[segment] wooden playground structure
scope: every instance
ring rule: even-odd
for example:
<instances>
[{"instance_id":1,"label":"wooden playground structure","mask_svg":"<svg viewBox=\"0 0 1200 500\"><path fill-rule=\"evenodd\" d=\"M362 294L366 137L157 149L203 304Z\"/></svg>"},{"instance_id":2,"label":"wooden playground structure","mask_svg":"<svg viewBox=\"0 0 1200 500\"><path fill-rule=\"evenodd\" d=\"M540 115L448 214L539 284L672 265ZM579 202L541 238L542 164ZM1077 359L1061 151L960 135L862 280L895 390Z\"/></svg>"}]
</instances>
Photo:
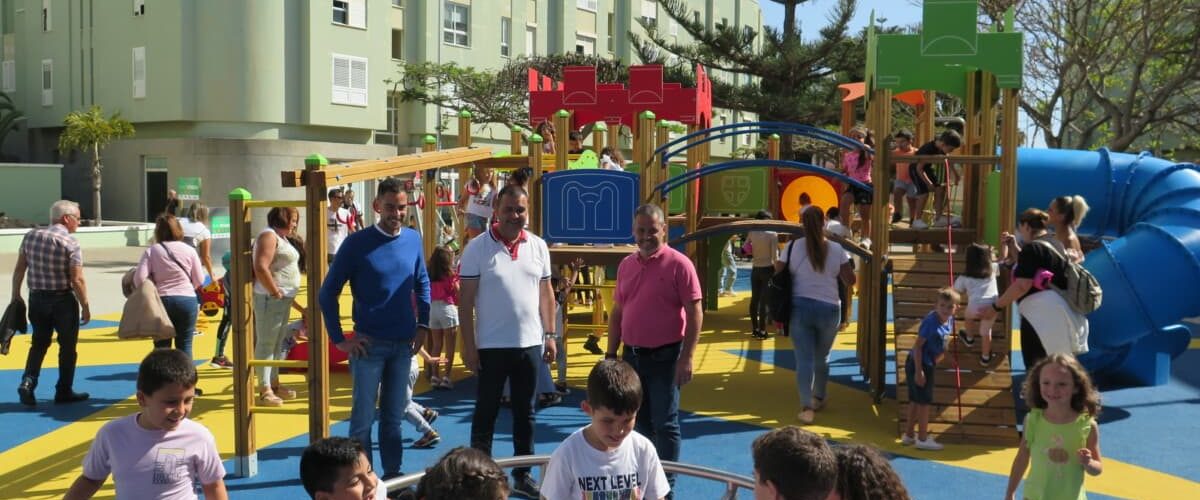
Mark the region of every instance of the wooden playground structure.
<instances>
[{"instance_id":1,"label":"wooden playground structure","mask_svg":"<svg viewBox=\"0 0 1200 500\"><path fill-rule=\"evenodd\" d=\"M428 256L438 240L436 192L440 169L454 169L462 182L472 166L504 170L531 167L529 229L553 242L544 232L547 225L545 183L554 176L584 175L571 168L567 131L594 122L592 144L597 152L607 144L618 146L622 127L628 127L633 137L633 162L638 165L636 202L617 211L631 221L634 206L647 202L662 206L671 226L683 229L672 244L683 244L699 270L706 269L729 234L759 229L802 235L801 225L784 221L753 221L705 216L701 209L701 176L720 171L753 167L770 169L769 206L778 215L780 194L775 179L781 170L799 170L853 184L849 178L813 165L779 159L781 134L799 134L822 139L847 150L861 148L849 138L813 127L773 123L737 124L711 128L711 84L699 66L695 90L662 83L662 67L633 67L630 87L595 83L595 68L567 68L563 84L530 72L531 124L551 120L557 131L553 158L543 154L542 136L523 137L520 129L513 129L509 154L496 156L490 148L472 146L470 113L458 115L458 147L437 151L437 141L427 136L422 153L333 165L317 154L306 159L304 169L282 172L281 186L304 188L304 199L291 201L254 200L243 188L230 192L235 410L235 475L248 476L257 473L254 413L273 410L254 407L253 366L307 368L309 431L311 441L329 436L329 346L316 295L326 274L325 198L330 185L412 174L422 179L423 248ZM1012 33L1011 23L1000 33L977 34L972 16L968 27L954 19L963 35L968 28L979 44L1010 50L1015 36L1017 51L985 61L979 54L924 63L924 55L913 55L912 35L876 35L870 30L870 59L864 91L867 127L877 131L892 130L891 103L896 92L919 89L920 102L917 137L932 139L934 92L947 92L963 98L967 112L963 154L906 158L914 161L964 164L962 227L921 230L888 228L891 168L896 160L886 146L875 151L871 177L889 189L873 189L871 248L838 238L837 242L863 259L859 272L858 359L877 401L884 396L888 342L893 342L898 386L903 386L903 364L921 319L932 307L934 289L950 284L948 270L962 271L961 253L931 253L928 244L961 245L996 237L1001 230L1012 230L1016 182L1017 106L1020 78L1012 79L1012 58L1020 72L1020 34ZM282 206L303 208L306 232L310 359L306 361L254 361L251 315L251 210ZM949 440L1016 441L1011 381L1009 314L1002 314L995 325L995 349L1003 354L988 367L977 365L978 348L960 353L957 377L939 376L930 431ZM750 133L767 136L766 159L711 163L709 145L716 138ZM632 251L620 245L555 245L550 248L553 264L564 265L582 257L588 266L613 266ZM594 303L592 322L572 325L568 328L603 332L607 297ZM683 213L669 211L670 190L683 187ZM689 134L671 141L666 119L684 122ZM843 133L852 125L854 91L844 99ZM686 153L683 175L669 177L670 158ZM894 329L888 330L887 304L889 277L893 288ZM914 243L916 254L892 254L892 243ZM575 288L605 292L613 286L598 283ZM907 393L898 390L902 426ZM896 61L915 62L911 68L896 67ZM911 77L912 73L937 74L938 78ZM707 305L715 308L715 298L706 296ZM564 106L547 109L545 101ZM608 175L588 168L588 175ZM669 106L664 96L676 96ZM520 154L527 139L528 154ZM988 170L999 164L999 174Z\"/></svg>"}]
</instances>

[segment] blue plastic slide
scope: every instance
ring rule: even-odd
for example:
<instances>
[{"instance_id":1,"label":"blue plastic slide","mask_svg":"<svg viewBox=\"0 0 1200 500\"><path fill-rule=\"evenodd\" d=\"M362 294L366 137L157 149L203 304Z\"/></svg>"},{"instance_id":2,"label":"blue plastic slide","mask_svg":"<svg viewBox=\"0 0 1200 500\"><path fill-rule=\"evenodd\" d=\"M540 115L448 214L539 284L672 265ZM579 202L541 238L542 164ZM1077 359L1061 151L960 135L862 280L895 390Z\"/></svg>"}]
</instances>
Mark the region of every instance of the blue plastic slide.
<instances>
[{"instance_id":1,"label":"blue plastic slide","mask_svg":"<svg viewBox=\"0 0 1200 500\"><path fill-rule=\"evenodd\" d=\"M1093 374L1118 382L1146 385L1164 385L1169 377L1171 360L1186 350L1191 338L1189 329L1180 323L1183 318L1200 315L1200 166L1188 163L1175 163L1144 154L1138 155L1100 151L1057 150L1021 148L1018 153L1017 211L1030 207L1046 208L1053 197L1064 195L1082 195L1092 208L1078 230L1081 237L1101 238L1103 246L1088 253L1084 265L1099 280L1104 292L1102 307L1088 316L1090 325L1089 352L1079 358Z\"/></svg>"}]
</instances>

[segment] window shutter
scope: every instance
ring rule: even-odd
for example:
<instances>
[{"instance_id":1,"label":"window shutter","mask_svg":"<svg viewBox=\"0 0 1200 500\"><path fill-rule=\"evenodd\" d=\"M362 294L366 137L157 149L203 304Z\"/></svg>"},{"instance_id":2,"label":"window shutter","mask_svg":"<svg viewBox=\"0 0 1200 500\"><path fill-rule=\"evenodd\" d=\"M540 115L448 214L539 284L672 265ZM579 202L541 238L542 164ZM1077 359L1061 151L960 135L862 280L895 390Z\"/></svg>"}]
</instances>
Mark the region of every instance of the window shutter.
<instances>
[{"instance_id":1,"label":"window shutter","mask_svg":"<svg viewBox=\"0 0 1200 500\"><path fill-rule=\"evenodd\" d=\"M367 28L366 9L366 0L350 0L349 5L349 10L348 15L349 19L348 25L356 27L363 28Z\"/></svg>"},{"instance_id":2,"label":"window shutter","mask_svg":"<svg viewBox=\"0 0 1200 500\"><path fill-rule=\"evenodd\" d=\"M366 106L368 102L367 96L368 86L367 60L363 58L344 55L334 54L332 58L333 71L331 84L332 94L331 99L333 103L360 106Z\"/></svg>"},{"instance_id":3,"label":"window shutter","mask_svg":"<svg viewBox=\"0 0 1200 500\"><path fill-rule=\"evenodd\" d=\"M146 72L145 47L136 47L132 49L132 56L133 62L132 66L133 98L146 98Z\"/></svg>"},{"instance_id":4,"label":"window shutter","mask_svg":"<svg viewBox=\"0 0 1200 500\"><path fill-rule=\"evenodd\" d=\"M350 88L351 86L350 104L359 105L363 106L367 105L367 60L356 58L350 61Z\"/></svg>"},{"instance_id":5,"label":"window shutter","mask_svg":"<svg viewBox=\"0 0 1200 500\"><path fill-rule=\"evenodd\" d=\"M49 106L53 105L53 94L52 77L53 69L52 60L46 59L42 61L42 106Z\"/></svg>"},{"instance_id":6,"label":"window shutter","mask_svg":"<svg viewBox=\"0 0 1200 500\"><path fill-rule=\"evenodd\" d=\"M4 92L12 92L16 91L16 86L15 61L11 60L3 61L3 78L2 87Z\"/></svg>"}]
</instances>

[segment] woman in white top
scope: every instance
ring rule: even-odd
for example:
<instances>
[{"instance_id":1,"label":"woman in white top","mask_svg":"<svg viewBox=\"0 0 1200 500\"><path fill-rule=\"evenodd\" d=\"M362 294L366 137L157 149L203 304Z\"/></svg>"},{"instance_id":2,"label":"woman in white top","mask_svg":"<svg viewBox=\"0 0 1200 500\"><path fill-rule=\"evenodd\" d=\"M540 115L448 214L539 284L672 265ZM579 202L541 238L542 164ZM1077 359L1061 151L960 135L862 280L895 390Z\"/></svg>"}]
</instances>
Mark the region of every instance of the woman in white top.
<instances>
[{"instance_id":1,"label":"woman in white top","mask_svg":"<svg viewBox=\"0 0 1200 500\"><path fill-rule=\"evenodd\" d=\"M209 209L204 203L196 202L189 207L186 218L181 218L180 222L183 232L183 241L189 244L195 248L202 264L209 277L215 278L213 271L211 253L212 235L207 226L209 222Z\"/></svg>"},{"instance_id":2,"label":"woman in white top","mask_svg":"<svg viewBox=\"0 0 1200 500\"><path fill-rule=\"evenodd\" d=\"M847 254L838 245L827 240L824 233L825 217L819 207L810 207L801 213L805 236L789 244L783 261L776 261L775 268L777 272L787 267L792 275L792 309L788 330L792 340L796 361L796 376L802 410L797 417L805 425L814 421L814 412L824 408L829 369L828 357L837 332L840 319L840 308L837 283L839 279L852 287L856 279Z\"/></svg>"},{"instance_id":3,"label":"woman in white top","mask_svg":"<svg viewBox=\"0 0 1200 500\"><path fill-rule=\"evenodd\" d=\"M1081 263L1085 258L1077 235L1076 229L1088 212L1089 206L1081 195L1055 197L1051 202L1048 211L1050 225L1053 230L1055 239L1061 248L1073 263Z\"/></svg>"},{"instance_id":4,"label":"woman in white top","mask_svg":"<svg viewBox=\"0 0 1200 500\"><path fill-rule=\"evenodd\" d=\"M300 252L288 241L288 237L294 237L299 218L299 211L293 207L277 207L270 210L267 217L269 227L260 232L255 241L253 255L254 277L255 359L262 360L282 359L281 344L286 333L290 308L300 286ZM254 367L259 380L259 393L258 404L265 406L281 406L284 399L293 399L296 395L293 390L278 385L278 368L265 366Z\"/></svg>"}]
</instances>

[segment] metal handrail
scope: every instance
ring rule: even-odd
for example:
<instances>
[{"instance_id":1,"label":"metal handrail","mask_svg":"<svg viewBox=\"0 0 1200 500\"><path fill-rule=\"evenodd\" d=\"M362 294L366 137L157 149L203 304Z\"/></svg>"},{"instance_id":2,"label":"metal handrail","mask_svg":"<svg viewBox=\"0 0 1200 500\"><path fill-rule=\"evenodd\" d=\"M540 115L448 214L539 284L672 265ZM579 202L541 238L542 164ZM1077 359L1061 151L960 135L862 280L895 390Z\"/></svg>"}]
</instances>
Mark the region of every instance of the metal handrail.
<instances>
[{"instance_id":1,"label":"metal handrail","mask_svg":"<svg viewBox=\"0 0 1200 500\"><path fill-rule=\"evenodd\" d=\"M736 499L739 487L749 491L754 490L754 482L752 478L708 467L669 461L661 461L665 472L672 473L720 482L725 484L725 491L719 499L724 500ZM518 467L544 467L550 460L550 455L530 455L505 458L495 461L503 469ZM383 485L389 493L417 485L425 473L423 471L383 481Z\"/></svg>"}]
</instances>

